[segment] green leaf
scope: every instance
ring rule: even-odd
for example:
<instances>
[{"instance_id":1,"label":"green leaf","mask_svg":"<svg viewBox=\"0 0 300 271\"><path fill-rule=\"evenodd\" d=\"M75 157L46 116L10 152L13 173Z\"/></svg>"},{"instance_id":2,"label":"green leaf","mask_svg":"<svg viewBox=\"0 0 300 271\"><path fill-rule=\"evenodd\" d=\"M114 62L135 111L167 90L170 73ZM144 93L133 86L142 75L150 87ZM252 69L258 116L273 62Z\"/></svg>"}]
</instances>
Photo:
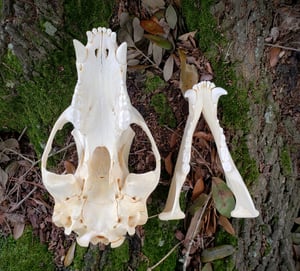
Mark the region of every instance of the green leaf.
<instances>
[{"instance_id":1,"label":"green leaf","mask_svg":"<svg viewBox=\"0 0 300 271\"><path fill-rule=\"evenodd\" d=\"M144 38L145 37L155 44L162 48L169 50L173 49L171 48L173 47L171 42L164 38L154 35L148 34L144 34Z\"/></svg>"},{"instance_id":2,"label":"green leaf","mask_svg":"<svg viewBox=\"0 0 300 271\"><path fill-rule=\"evenodd\" d=\"M231 211L234 209L235 205L235 200L233 194L224 181L219 178L213 176L212 181L212 196L215 203L216 208L220 214L229 218L231 217Z\"/></svg>"}]
</instances>

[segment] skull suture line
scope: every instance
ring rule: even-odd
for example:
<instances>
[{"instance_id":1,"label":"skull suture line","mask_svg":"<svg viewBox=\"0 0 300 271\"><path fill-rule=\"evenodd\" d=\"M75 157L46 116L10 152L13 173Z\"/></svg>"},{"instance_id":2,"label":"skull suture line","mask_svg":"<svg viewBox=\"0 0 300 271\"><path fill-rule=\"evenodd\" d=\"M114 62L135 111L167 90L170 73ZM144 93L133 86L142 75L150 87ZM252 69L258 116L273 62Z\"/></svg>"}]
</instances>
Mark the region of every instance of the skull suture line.
<instances>
[{"instance_id":1,"label":"skull suture line","mask_svg":"<svg viewBox=\"0 0 300 271\"><path fill-rule=\"evenodd\" d=\"M132 106L126 88L127 46L124 42L118 47L116 41L116 34L109 29L99 28L87 33L88 41L86 47L74 39L78 80L71 104L60 116L53 127L43 154L41 166L44 185L53 197L55 201L53 216L53 222L58 226L65 227L65 233L69 234L73 231L77 233L77 242L82 246L88 246L89 242L94 244L101 242L116 247L122 244L127 232L132 235L135 231L135 227L146 223L148 217L146 203L148 197L158 184L160 173L160 156L153 138L143 118L137 110ZM78 156L78 166L74 174L59 175L48 171L46 167L47 161L55 135L67 122L71 122L74 127L72 132L76 145ZM128 157L134 134L130 126L131 123L136 123L144 130L150 141L157 165L154 170L141 174L128 173Z\"/></svg>"}]
</instances>

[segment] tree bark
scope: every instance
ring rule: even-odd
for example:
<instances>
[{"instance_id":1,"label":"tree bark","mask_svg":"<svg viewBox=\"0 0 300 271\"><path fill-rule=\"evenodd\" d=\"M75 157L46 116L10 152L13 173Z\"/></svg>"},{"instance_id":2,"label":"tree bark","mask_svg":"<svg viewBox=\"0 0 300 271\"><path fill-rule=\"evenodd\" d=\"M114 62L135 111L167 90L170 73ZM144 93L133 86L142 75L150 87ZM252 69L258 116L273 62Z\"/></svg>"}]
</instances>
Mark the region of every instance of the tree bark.
<instances>
[{"instance_id":1,"label":"tree bark","mask_svg":"<svg viewBox=\"0 0 300 271\"><path fill-rule=\"evenodd\" d=\"M300 199L299 164L299 129L300 125L299 116L299 90L299 52L288 52L288 61L279 63L274 69L269 64L269 55L270 49L265 44L272 27L279 23L280 8L289 8L293 10L297 6L283 4L284 1L239 1L219 1L214 8L214 15L218 19L224 33L231 42L228 46L227 56L231 62L236 63L236 72L241 78L241 87L249 89L248 93L250 104L249 115L252 121L252 126L247 137L250 154L255 160L260 173L257 181L252 185L251 190L256 205L260 211L260 216L256 219L236 220L235 224L238 230L238 253L236 253L236 270L296 270L296 265L293 256L293 245L291 234L294 224L294 220L299 214ZM286 153L291 162L290 164L285 164L284 157ZM258 100L254 98L258 93L261 98Z\"/></svg>"}]
</instances>

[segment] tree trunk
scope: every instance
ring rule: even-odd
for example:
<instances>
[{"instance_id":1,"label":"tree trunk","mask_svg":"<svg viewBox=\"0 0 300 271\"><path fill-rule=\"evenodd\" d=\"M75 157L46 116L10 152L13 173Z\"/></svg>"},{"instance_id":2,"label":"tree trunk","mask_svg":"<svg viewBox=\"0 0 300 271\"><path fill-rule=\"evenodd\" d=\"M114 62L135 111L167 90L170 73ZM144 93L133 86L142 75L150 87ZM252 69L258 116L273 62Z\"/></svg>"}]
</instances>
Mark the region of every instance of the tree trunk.
<instances>
[{"instance_id":1,"label":"tree trunk","mask_svg":"<svg viewBox=\"0 0 300 271\"><path fill-rule=\"evenodd\" d=\"M297 52L286 50L286 59L278 62L276 66L270 68L270 49L265 44L272 28L278 26L280 33L280 41L283 45L287 39L284 31L294 32L294 24L289 31L284 23L284 16L290 16L291 21L296 17L299 25L299 5L283 5L283 1L236 1L220 1L214 8L214 15L218 19L222 29L221 32L225 34L229 43L227 48L223 48L229 60L236 64L236 72L241 77L240 84L241 88L247 88L250 105L249 117L252 123L250 131L247 135L247 142L250 153L259 171L259 177L250 188L256 205L260 211L260 216L256 219L235 220L235 224L238 230L238 253L236 253L236 270L297 270L293 256L293 249L292 232L295 218L299 215L300 200L299 163L300 126L299 111L299 86L299 49ZM296 15L282 14L289 11L298 12ZM299 35L299 28L295 34Z\"/></svg>"}]
</instances>

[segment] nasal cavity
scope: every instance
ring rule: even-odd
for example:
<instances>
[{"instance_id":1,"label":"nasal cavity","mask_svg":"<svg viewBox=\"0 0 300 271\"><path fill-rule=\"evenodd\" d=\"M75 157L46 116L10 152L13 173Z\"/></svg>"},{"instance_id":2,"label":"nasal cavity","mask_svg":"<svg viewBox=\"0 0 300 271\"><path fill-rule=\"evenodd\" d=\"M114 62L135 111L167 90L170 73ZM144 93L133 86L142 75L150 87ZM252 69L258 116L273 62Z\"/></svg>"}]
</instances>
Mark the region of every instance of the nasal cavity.
<instances>
[{"instance_id":1,"label":"nasal cavity","mask_svg":"<svg viewBox=\"0 0 300 271\"><path fill-rule=\"evenodd\" d=\"M94 150L92 155L89 161L89 170L91 171L92 175L96 176L100 179L107 179L109 176L109 172L111 164L111 160L109 151L108 150L105 146L99 146L94 149Z\"/></svg>"}]
</instances>

